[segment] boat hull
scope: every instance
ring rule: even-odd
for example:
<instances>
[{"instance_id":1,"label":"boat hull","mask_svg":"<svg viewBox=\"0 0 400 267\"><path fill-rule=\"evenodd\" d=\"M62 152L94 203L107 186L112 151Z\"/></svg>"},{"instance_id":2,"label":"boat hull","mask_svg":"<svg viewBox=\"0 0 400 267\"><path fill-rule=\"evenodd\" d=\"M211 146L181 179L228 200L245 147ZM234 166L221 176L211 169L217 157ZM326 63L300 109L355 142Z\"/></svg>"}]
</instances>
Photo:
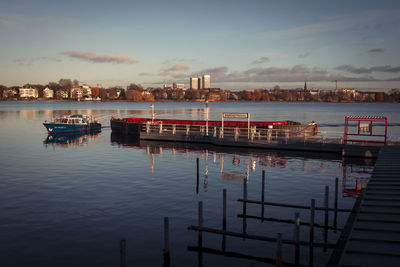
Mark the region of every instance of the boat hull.
<instances>
[{"instance_id":1,"label":"boat hull","mask_svg":"<svg viewBox=\"0 0 400 267\"><path fill-rule=\"evenodd\" d=\"M44 127L48 130L48 134L58 134L73 133L84 132L93 131L97 131L101 130L101 124L99 123L79 124L68 124L48 123L43 123Z\"/></svg>"}]
</instances>

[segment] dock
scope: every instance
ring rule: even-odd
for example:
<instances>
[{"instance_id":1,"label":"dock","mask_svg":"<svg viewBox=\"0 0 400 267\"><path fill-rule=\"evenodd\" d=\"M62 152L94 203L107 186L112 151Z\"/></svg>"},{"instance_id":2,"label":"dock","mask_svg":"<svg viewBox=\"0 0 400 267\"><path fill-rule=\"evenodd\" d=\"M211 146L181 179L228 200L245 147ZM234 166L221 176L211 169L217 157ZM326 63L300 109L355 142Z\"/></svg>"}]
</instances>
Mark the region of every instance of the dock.
<instances>
[{"instance_id":1,"label":"dock","mask_svg":"<svg viewBox=\"0 0 400 267\"><path fill-rule=\"evenodd\" d=\"M385 146L380 151L370 180L366 190L362 192L355 204L354 211L349 217L339 240L327 266L400 266L400 147L396 146Z\"/></svg>"},{"instance_id":2,"label":"dock","mask_svg":"<svg viewBox=\"0 0 400 267\"><path fill-rule=\"evenodd\" d=\"M289 131L281 129L273 130L252 128L249 132L243 130L238 132L233 128L226 127L223 133L218 127L210 127L210 131L206 132L205 127L199 126L195 130L193 126L179 127L175 125L161 124L151 125L147 124L137 128L138 139L143 140L169 142L181 142L188 143L209 144L217 146L257 149L288 150L293 151L303 151L333 153L348 157L376 158L382 145L353 145L349 144L345 145L341 139L330 139L323 136L317 136L301 131Z\"/></svg>"}]
</instances>

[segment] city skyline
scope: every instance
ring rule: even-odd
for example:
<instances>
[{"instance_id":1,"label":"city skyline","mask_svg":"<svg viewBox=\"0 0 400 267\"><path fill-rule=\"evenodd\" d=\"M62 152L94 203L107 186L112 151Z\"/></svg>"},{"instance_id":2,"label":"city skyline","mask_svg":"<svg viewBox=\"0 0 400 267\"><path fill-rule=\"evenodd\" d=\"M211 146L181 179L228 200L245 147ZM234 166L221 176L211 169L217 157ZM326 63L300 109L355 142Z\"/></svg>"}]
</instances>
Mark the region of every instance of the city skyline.
<instances>
[{"instance_id":1,"label":"city skyline","mask_svg":"<svg viewBox=\"0 0 400 267\"><path fill-rule=\"evenodd\" d=\"M0 4L0 33L2 37L0 48L0 84L7 86L39 83L44 84L64 78L76 79L84 83L108 86L125 86L130 83L138 83L146 87L183 82L189 89L188 78L203 74L211 74L213 87L228 89L244 89L271 88L278 84L281 88L303 88L305 79L309 88L333 89L338 79L338 87L356 88L362 90L400 88L400 53L397 47L400 39L400 4L396 1L337 1L330 3L315 1L289 1L283 2L253 1L249 3L241 1L194 1L117 1L112 3L107 1L71 1L67 3L55 1L5 1Z\"/></svg>"}]
</instances>

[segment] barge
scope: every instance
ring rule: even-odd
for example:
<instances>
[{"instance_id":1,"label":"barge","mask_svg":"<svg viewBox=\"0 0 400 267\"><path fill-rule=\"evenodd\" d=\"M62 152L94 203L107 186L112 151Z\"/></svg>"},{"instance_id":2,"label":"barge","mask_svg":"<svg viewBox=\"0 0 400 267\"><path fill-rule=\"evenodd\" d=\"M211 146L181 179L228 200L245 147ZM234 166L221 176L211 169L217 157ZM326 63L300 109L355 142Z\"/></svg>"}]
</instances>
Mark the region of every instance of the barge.
<instances>
[{"instance_id":1,"label":"barge","mask_svg":"<svg viewBox=\"0 0 400 267\"><path fill-rule=\"evenodd\" d=\"M302 124L298 122L290 121L254 121L250 122L240 121L223 121L188 120L166 119L134 118L111 118L110 122L111 128L113 133L121 133L126 135L140 137L140 132L150 125L152 126L157 125L162 125L165 130L169 128L178 130L188 131L189 128L191 133L201 132L205 132L205 128L209 128L209 131L220 132L222 127L225 134L230 134L248 135L248 128L260 130L269 130L283 134L290 133L291 137L295 135L295 133L307 134L307 136L313 136L318 134L318 125L314 122L307 124Z\"/></svg>"}]
</instances>

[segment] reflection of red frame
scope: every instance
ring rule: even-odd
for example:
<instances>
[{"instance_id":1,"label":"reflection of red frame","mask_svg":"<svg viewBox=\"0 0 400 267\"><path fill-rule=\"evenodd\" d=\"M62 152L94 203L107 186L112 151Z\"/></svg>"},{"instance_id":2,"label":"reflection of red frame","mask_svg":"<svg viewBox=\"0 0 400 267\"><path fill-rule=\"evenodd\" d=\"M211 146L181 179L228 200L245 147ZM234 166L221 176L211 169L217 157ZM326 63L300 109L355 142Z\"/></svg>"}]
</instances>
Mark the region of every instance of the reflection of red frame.
<instances>
[{"instance_id":1,"label":"reflection of red frame","mask_svg":"<svg viewBox=\"0 0 400 267\"><path fill-rule=\"evenodd\" d=\"M387 138L387 117L381 116L345 116L345 122L344 143L346 146L347 142L357 142L378 143L382 143L386 144ZM385 124L385 134L374 134L373 132L373 128L374 122L384 122ZM355 133L349 133L349 123L350 121L354 121L358 122L358 133L354 134ZM379 140L353 139L349 139L349 136L357 136L380 137L384 139L384 141ZM361 122L369 122L370 124L369 133L363 133L361 125Z\"/></svg>"}]
</instances>

